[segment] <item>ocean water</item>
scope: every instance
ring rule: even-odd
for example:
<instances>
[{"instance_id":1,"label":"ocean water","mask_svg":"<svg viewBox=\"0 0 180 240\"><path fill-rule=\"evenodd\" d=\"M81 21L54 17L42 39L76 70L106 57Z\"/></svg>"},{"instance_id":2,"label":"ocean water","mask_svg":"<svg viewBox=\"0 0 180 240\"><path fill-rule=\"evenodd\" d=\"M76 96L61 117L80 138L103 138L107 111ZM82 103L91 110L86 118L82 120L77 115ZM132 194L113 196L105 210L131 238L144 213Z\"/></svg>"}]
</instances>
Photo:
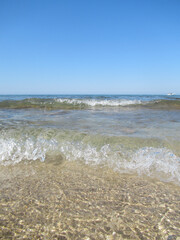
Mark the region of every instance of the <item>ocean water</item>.
<instances>
[{"instance_id":1,"label":"ocean water","mask_svg":"<svg viewBox=\"0 0 180 240\"><path fill-rule=\"evenodd\" d=\"M35 161L47 163L52 161L57 163L61 161L76 161L91 165L107 167L115 171L122 173L134 173L142 176L144 175L154 178L158 178L160 181L169 182L180 185L180 96L146 95L2 95L0 98L0 164L4 166L15 165L20 163L31 164Z\"/></svg>"}]
</instances>

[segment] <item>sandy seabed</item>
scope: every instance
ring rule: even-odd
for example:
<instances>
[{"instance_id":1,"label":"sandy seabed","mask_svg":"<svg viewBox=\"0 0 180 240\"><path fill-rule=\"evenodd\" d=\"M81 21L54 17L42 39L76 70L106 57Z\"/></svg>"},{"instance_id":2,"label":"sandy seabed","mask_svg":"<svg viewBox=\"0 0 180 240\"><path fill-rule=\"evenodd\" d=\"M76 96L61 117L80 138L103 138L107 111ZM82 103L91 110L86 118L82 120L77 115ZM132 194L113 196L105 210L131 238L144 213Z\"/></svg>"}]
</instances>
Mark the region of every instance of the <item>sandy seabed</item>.
<instances>
[{"instance_id":1,"label":"sandy seabed","mask_svg":"<svg viewBox=\"0 0 180 240\"><path fill-rule=\"evenodd\" d=\"M75 162L64 162L60 164L56 164L52 162L46 163L35 162L30 164L18 164L14 166L1 166L0 173L0 239L55 239L64 240L68 239L91 240L106 239L110 240L123 239L135 239L148 240L155 239L180 240L180 187L173 184L160 182L160 181L138 176L117 173L104 167L94 167Z\"/></svg>"}]
</instances>

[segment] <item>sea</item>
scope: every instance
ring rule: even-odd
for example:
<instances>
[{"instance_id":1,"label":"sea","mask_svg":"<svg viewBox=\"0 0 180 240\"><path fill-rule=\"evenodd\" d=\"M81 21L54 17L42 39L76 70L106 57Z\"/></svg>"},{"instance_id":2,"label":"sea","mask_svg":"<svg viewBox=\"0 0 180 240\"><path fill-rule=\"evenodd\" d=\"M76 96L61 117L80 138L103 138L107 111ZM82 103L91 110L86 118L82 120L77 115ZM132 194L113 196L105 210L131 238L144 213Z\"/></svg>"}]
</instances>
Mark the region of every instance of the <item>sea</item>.
<instances>
[{"instance_id":1,"label":"sea","mask_svg":"<svg viewBox=\"0 0 180 240\"><path fill-rule=\"evenodd\" d=\"M36 161L44 163L64 161L67 162L77 162L92 166L96 166L110 169L115 172L121 173L136 174L142 176L146 176L164 182L170 182L176 185L180 185L180 95L71 95L0 95L0 166L12 166L21 163L30 165Z\"/></svg>"}]
</instances>

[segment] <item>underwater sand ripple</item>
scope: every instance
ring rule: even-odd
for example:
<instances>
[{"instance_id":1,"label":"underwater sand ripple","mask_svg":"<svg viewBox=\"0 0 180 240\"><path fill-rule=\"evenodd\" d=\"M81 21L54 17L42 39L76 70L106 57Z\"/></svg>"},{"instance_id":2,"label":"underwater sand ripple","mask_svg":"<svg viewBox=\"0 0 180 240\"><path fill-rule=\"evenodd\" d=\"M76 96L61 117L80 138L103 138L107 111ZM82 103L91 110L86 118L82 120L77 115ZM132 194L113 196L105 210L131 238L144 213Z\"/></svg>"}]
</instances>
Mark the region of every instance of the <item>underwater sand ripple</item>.
<instances>
[{"instance_id":1,"label":"underwater sand ripple","mask_svg":"<svg viewBox=\"0 0 180 240\"><path fill-rule=\"evenodd\" d=\"M74 162L65 162L59 165L39 163L36 162L30 165L19 164L15 166L2 167L1 172L1 197L0 201L1 209L1 239L8 239L96 239L166 239L170 236L180 237L180 204L179 187L173 185L138 177L133 175L118 174L107 168L99 168L87 166Z\"/></svg>"}]
</instances>

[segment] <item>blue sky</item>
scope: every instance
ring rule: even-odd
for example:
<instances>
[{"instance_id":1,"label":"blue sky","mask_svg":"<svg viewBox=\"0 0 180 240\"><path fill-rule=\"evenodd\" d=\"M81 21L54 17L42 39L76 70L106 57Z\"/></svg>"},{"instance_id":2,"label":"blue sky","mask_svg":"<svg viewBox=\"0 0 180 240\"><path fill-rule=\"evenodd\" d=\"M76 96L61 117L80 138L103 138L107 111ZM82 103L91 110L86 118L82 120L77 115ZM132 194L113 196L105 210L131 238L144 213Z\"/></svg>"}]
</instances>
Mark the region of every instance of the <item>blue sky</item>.
<instances>
[{"instance_id":1,"label":"blue sky","mask_svg":"<svg viewBox=\"0 0 180 240\"><path fill-rule=\"evenodd\" d=\"M174 92L180 94L180 0L87 0L0 0L0 94L47 94L78 93L141 94L145 93L158 94L165 94L169 92Z\"/></svg>"}]
</instances>

